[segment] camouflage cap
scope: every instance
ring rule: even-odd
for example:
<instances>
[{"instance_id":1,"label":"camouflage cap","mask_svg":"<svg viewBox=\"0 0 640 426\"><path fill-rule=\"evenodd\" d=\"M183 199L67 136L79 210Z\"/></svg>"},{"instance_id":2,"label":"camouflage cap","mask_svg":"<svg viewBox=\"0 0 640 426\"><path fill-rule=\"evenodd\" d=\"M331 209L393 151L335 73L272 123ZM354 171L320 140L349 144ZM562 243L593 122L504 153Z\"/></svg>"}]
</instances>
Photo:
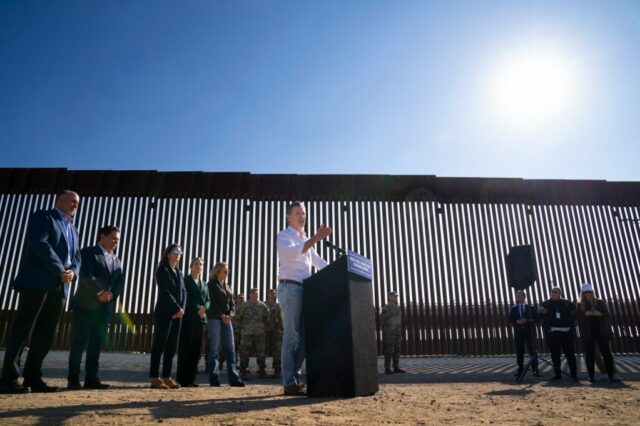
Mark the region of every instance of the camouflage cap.
<instances>
[{"instance_id":1,"label":"camouflage cap","mask_svg":"<svg viewBox=\"0 0 640 426\"><path fill-rule=\"evenodd\" d=\"M398 292L394 290L392 291L391 291L388 293L391 297L391 295L398 296Z\"/></svg>"},{"instance_id":2,"label":"camouflage cap","mask_svg":"<svg viewBox=\"0 0 640 426\"><path fill-rule=\"evenodd\" d=\"M277 293L277 290L273 288L269 290L268 293Z\"/></svg>"},{"instance_id":3,"label":"camouflage cap","mask_svg":"<svg viewBox=\"0 0 640 426\"><path fill-rule=\"evenodd\" d=\"M258 293L258 288L252 288L249 290L249 294L254 293Z\"/></svg>"}]
</instances>

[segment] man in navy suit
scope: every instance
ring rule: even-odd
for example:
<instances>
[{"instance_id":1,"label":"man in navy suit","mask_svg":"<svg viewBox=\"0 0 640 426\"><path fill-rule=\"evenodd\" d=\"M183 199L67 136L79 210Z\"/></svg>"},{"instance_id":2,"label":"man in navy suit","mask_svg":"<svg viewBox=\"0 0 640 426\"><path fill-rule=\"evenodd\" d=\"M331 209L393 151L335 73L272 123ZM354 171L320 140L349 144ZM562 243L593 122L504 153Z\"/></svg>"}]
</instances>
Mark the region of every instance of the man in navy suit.
<instances>
[{"instance_id":1,"label":"man in navy suit","mask_svg":"<svg viewBox=\"0 0 640 426\"><path fill-rule=\"evenodd\" d=\"M115 301L122 292L124 284L124 277L121 263L115 252L120 239L120 230L115 226L104 226L98 232L98 243L94 246L84 248L81 252L82 264L80 271L79 285L71 304L74 314L74 330L71 342L69 361L68 386L69 390L77 390L82 388L79 377L82 354L86 346L87 352L85 367L86 371L84 385L85 389L107 389L111 386L101 382L98 376L99 360L101 346L106 342L108 323L114 310Z\"/></svg>"},{"instance_id":2,"label":"man in navy suit","mask_svg":"<svg viewBox=\"0 0 640 426\"><path fill-rule=\"evenodd\" d=\"M533 325L539 322L539 318L537 310L533 306L525 304L526 298L526 294L523 289L516 292L516 298L517 304L512 307L509 316L509 322L513 325L515 342L516 346L518 371L514 376L518 377L522 374L524 367L524 360L525 344L532 360L532 369L535 376L539 376L538 369L537 355L533 345Z\"/></svg>"},{"instance_id":3,"label":"man in navy suit","mask_svg":"<svg viewBox=\"0 0 640 426\"><path fill-rule=\"evenodd\" d=\"M30 387L32 392L54 392L59 389L54 386L48 386L42 379L42 363L50 348L63 305L63 301L67 296L71 283L77 279L81 262L78 233L73 223L73 217L79 205L79 197L77 193L66 190L57 195L54 209L37 211L29 217L22 259L13 287L19 294L19 301L13 325L7 343L2 371L0 378L0 393L21 393L28 392ZM28 338L30 345L23 372L24 381L21 388L18 384L20 352Z\"/></svg>"}]
</instances>

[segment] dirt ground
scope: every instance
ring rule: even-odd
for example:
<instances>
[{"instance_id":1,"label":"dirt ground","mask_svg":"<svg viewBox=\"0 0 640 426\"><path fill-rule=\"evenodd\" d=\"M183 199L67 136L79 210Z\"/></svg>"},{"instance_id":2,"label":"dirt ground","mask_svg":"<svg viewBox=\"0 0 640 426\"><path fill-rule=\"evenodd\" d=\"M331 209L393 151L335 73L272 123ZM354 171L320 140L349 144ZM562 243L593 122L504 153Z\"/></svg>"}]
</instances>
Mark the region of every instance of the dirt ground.
<instances>
[{"instance_id":1,"label":"dirt ground","mask_svg":"<svg viewBox=\"0 0 640 426\"><path fill-rule=\"evenodd\" d=\"M14 425L27 424L136 424L159 423L184 424L334 425L351 424L515 424L538 425L565 424L640 424L640 382L636 371L638 359L634 358L621 368L624 384L610 384L602 378L594 386L585 381L576 384L566 379L556 386L543 379L527 377L522 384L516 384L513 378L512 360L505 358L449 359L443 358L406 361L408 374L379 375L380 391L372 396L352 398L325 398L283 397L277 380L252 379L246 388L212 387L206 386L206 374L199 375L201 387L172 390L152 390L147 385L144 365L146 357L127 364L127 357L111 362L107 361L101 376L115 387L105 391L62 391L52 394L0 395L0 424ZM64 386L64 352L59 363L44 372L49 384Z\"/></svg>"}]
</instances>

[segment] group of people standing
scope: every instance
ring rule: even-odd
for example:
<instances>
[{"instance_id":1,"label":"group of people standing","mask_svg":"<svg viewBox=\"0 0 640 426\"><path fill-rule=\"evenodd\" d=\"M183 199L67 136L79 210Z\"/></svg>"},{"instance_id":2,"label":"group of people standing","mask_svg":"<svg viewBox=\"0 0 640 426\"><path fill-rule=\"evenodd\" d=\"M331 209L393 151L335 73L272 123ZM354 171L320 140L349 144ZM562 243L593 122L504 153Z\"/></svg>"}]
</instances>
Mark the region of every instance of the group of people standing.
<instances>
[{"instance_id":1,"label":"group of people standing","mask_svg":"<svg viewBox=\"0 0 640 426\"><path fill-rule=\"evenodd\" d=\"M258 376L266 377L265 349L269 347L274 359L274 377L282 376L283 394L288 395L307 395L301 372L305 357L303 299L303 281L311 275L313 268L320 270L328 264L313 248L316 244L332 234L332 229L322 224L311 238L305 235L306 211L303 203L295 202L286 208L287 228L278 233L276 242L279 261L277 289L269 291L266 303L258 301L258 289L250 289L248 300L240 305L228 283L229 264L217 262L211 270L208 283L203 280L204 258L191 259L189 276L183 276L180 263L183 252L179 243L166 246L155 272L157 296L154 312L154 331L150 363L151 388L170 389L195 386L205 326L209 337L208 371L210 386L220 387L221 357L226 361L229 386L244 387L251 351L257 352ZM58 194L53 209L35 211L29 219L21 262L13 287L19 293L19 302L7 342L0 380L0 393L55 392L58 388L45 383L42 378L42 363L50 348L60 315L72 283L79 283L70 304L75 315L69 356L68 389L109 389L98 377L100 350L106 341L108 323L124 287L122 264L116 253L121 230L111 224L98 229L96 244L80 250L78 231L72 220L81 200L77 193L65 189ZM550 299L543 301L538 309L526 303L526 293L520 289L517 294L517 304L511 310L509 319L514 328L519 376L523 372L525 345L533 358L532 367L537 375L536 353L533 344L533 327L541 320L552 358L555 381L561 378L560 360L563 351L569 364L571 377L578 380L574 343L574 329L577 321L585 352L589 381L595 381L594 366L596 347L601 352L610 381L618 381L609 343L612 334L610 316L606 303L595 297L592 285L584 283L578 305L562 298L560 287L552 287ZM399 365L399 349L402 338L401 318L397 293L391 292L380 316L385 351L385 374L403 373ZM28 341L29 349L23 369L23 383L18 383L22 351ZM80 363L86 348L85 383L80 383ZM176 381L171 376L176 349L178 360ZM236 365L236 349L239 345L240 372Z\"/></svg>"},{"instance_id":2,"label":"group of people standing","mask_svg":"<svg viewBox=\"0 0 640 426\"><path fill-rule=\"evenodd\" d=\"M314 245L331 234L332 230L324 225L310 238L305 235L306 212L302 203L296 202L287 207L288 227L277 235L277 247L280 260L277 289L269 291L266 304L258 300L258 289L251 289L248 301L239 306L227 280L230 271L228 263L218 261L212 269L207 283L203 281L204 259L197 257L191 261L189 275L184 277L180 265L183 250L178 243L166 246L155 272L157 299L154 310L154 330L149 371L152 388L165 389L196 386L196 375L206 326L209 338L208 372L210 386L220 386L220 359L225 359L229 386L244 387L251 351L257 352L258 376L266 377L265 349L269 346L274 358L274 378L282 374L284 395L305 395L307 390L301 379L301 368L304 361L304 319L302 309L302 281L311 275L312 267L320 269L328 264L314 251ZM106 342L109 321L124 287L122 264L116 253L120 238L120 229L112 225L103 226L98 231L96 244L80 249L79 233L72 221L81 200L76 191L64 190L57 194L54 209L37 211L29 217L21 263L13 287L20 297L7 342L0 380L0 393L57 392L59 387L48 385L42 378L42 363L50 349L65 299L72 297L70 305L74 316L69 358L68 389L108 389L110 385L101 381L98 374L101 348ZM18 383L22 353L25 346L29 348L22 373L24 380ZM84 385L80 380L80 363L86 349ZM171 376L176 349L178 360L176 381ZM240 371L236 368L236 345L239 341ZM69 294L73 282L78 284L74 295ZM234 340L234 324L238 325Z\"/></svg>"},{"instance_id":3,"label":"group of people standing","mask_svg":"<svg viewBox=\"0 0 640 426\"><path fill-rule=\"evenodd\" d=\"M551 356L554 374L550 380L555 381L562 379L561 357L564 352L572 380L578 381L576 353L574 343L576 323L585 355L588 379L591 383L595 383L595 364L597 348L604 361L604 368L611 382L621 382L615 371L615 367L609 339L613 336L610 313L605 302L595 296L593 286L587 282L581 286L580 301L576 304L562 297L562 289L557 286L551 287L551 297L541 303L538 309L526 303L526 294L524 290L518 290L516 294L517 304L512 307L509 316L509 322L513 325L518 369L515 375L519 377L523 374L525 346L531 358L531 368L534 375L539 376L537 354L533 343L535 325L542 321L542 328Z\"/></svg>"}]
</instances>

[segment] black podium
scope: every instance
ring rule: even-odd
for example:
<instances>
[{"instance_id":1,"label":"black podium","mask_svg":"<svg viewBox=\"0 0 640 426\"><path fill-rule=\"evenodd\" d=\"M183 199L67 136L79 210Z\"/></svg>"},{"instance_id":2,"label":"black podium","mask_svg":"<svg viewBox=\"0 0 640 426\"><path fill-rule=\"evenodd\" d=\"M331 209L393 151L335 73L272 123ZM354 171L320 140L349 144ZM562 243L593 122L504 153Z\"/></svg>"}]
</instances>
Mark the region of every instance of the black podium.
<instances>
[{"instance_id":1,"label":"black podium","mask_svg":"<svg viewBox=\"0 0 640 426\"><path fill-rule=\"evenodd\" d=\"M305 326L307 391L308 397L330 396L351 397L375 394L379 390L378 381L375 318L371 278L353 272L354 257L362 259L370 263L367 259L350 252L348 256L343 256L303 282L304 296L303 307Z\"/></svg>"}]
</instances>

